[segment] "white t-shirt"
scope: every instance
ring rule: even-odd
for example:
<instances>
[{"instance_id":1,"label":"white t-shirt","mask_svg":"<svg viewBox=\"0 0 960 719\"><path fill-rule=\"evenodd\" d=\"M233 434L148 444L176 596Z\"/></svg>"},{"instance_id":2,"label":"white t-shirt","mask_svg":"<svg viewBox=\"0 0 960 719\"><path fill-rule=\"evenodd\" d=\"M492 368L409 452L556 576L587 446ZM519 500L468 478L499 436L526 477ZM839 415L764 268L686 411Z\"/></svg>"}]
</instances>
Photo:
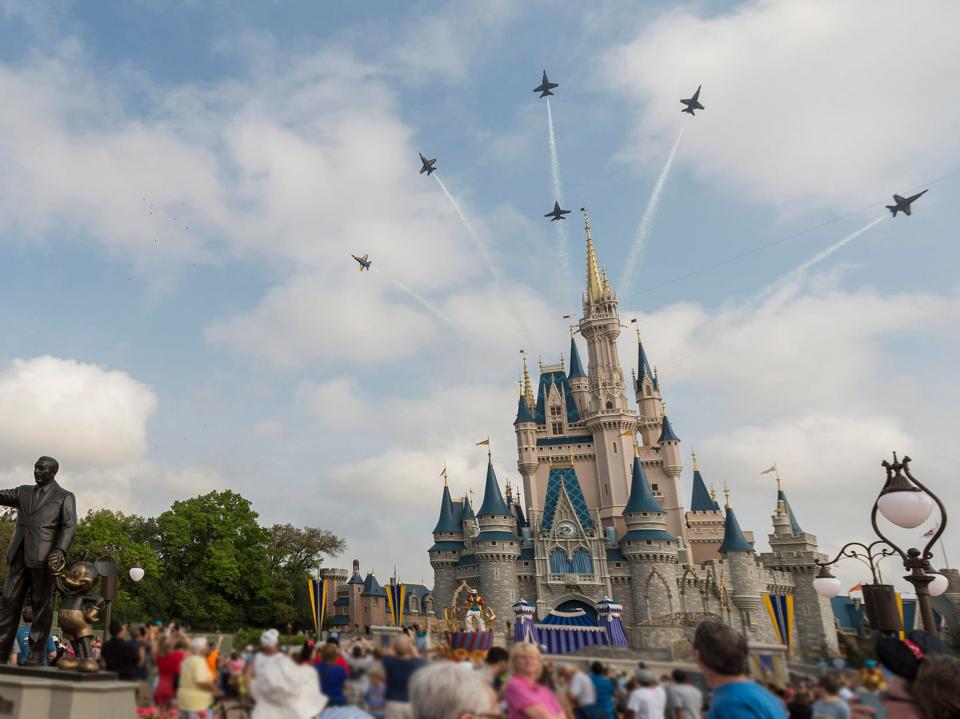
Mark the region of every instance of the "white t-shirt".
<instances>
[{"instance_id":1,"label":"white t-shirt","mask_svg":"<svg viewBox=\"0 0 960 719\"><path fill-rule=\"evenodd\" d=\"M576 671L569 683L568 689L568 693L575 698L579 707L584 707L592 705L596 703L596 690L592 681L588 675L581 671Z\"/></svg>"},{"instance_id":2,"label":"white t-shirt","mask_svg":"<svg viewBox=\"0 0 960 719\"><path fill-rule=\"evenodd\" d=\"M629 696L627 708L634 712L635 719L661 719L665 714L667 700L666 693L663 687L659 685L655 687L641 687L634 690Z\"/></svg>"}]
</instances>

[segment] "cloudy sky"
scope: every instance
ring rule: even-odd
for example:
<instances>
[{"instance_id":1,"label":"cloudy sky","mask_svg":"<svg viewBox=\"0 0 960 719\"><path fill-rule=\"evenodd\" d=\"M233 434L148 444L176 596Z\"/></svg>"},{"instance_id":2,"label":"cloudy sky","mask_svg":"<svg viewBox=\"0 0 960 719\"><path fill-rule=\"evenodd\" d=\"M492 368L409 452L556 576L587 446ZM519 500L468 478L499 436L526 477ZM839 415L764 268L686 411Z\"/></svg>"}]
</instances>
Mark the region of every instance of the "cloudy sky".
<instances>
[{"instance_id":1,"label":"cloudy sky","mask_svg":"<svg viewBox=\"0 0 960 719\"><path fill-rule=\"evenodd\" d=\"M481 491L485 453L473 443L491 435L499 477L517 479L512 425L521 347L552 362L568 347L565 314L576 313L583 274L583 227L575 211L562 230L541 217L555 201L545 103L530 92L544 67L561 86L551 104L564 205L589 207L598 251L620 293L622 317L639 316L680 437L697 449L708 481L729 483L741 521L762 536L768 532L775 486L758 472L777 460L799 521L829 550L868 534L868 510L884 476L879 464L893 449L915 457L914 469L954 508L960 506L956 420L960 352L957 227L960 210L960 102L947 83L960 64L960 6L949 2L860 2L636 3L286 3L141 1L133 3L0 3L0 338L0 473L9 485L30 480L29 466L41 452L59 457L63 483L77 492L82 509L106 506L152 515L177 498L229 487L252 499L263 520L326 527L346 537L350 549L335 564L359 558L365 570L431 582L427 553L446 461L454 493ZM882 217L890 195L930 187L910 218L883 219L838 248L832 246ZM640 222L672 148L677 150L656 211ZM457 206L433 177L418 176L418 151L439 159L438 174ZM678 104L701 83L705 111L690 119ZM358 274L349 254L370 253L379 272ZM634 338L624 336L625 372L635 364ZM956 530L947 531L946 552L960 558Z\"/></svg>"}]
</instances>

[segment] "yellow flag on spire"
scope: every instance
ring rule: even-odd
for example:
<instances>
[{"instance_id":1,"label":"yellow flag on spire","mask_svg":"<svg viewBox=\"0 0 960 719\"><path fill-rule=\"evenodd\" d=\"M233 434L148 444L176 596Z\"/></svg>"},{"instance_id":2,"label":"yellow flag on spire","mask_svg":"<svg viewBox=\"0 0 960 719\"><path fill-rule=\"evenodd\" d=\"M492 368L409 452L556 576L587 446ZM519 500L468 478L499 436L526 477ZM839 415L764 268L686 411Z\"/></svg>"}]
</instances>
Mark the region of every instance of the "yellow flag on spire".
<instances>
[{"instance_id":1,"label":"yellow flag on spire","mask_svg":"<svg viewBox=\"0 0 960 719\"><path fill-rule=\"evenodd\" d=\"M475 446L488 446L490 445L490 441L489 437L481 441L477 442Z\"/></svg>"},{"instance_id":2,"label":"yellow flag on spire","mask_svg":"<svg viewBox=\"0 0 960 719\"><path fill-rule=\"evenodd\" d=\"M777 466L775 463L774 465L767 469L760 472L761 475L777 472Z\"/></svg>"}]
</instances>

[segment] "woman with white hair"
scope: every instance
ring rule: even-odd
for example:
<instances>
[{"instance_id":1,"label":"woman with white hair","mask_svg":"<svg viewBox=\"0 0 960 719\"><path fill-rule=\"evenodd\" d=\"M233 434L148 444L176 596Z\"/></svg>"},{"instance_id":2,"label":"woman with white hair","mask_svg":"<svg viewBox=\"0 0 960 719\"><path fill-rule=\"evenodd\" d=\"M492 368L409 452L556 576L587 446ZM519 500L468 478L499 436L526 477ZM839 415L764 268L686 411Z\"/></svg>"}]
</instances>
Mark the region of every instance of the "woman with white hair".
<instances>
[{"instance_id":1,"label":"woman with white hair","mask_svg":"<svg viewBox=\"0 0 960 719\"><path fill-rule=\"evenodd\" d=\"M481 673L461 664L447 663L436 663L417 670L412 676L409 687L413 719L499 719L500 714L496 695Z\"/></svg>"},{"instance_id":2,"label":"woman with white hair","mask_svg":"<svg viewBox=\"0 0 960 719\"><path fill-rule=\"evenodd\" d=\"M512 677L504 688L504 697L507 703L509 719L565 719L566 713L554 694L550 689L539 682L544 667L542 655L537 647L531 643L519 642L513 646L510 655L510 666Z\"/></svg>"},{"instance_id":3,"label":"woman with white hair","mask_svg":"<svg viewBox=\"0 0 960 719\"><path fill-rule=\"evenodd\" d=\"M205 636L196 636L190 642L188 654L181 665L177 695L177 701L180 719L198 719L202 716L206 716L206 712L212 705L214 695L219 692L213 681L206 660L209 645Z\"/></svg>"},{"instance_id":4,"label":"woman with white hair","mask_svg":"<svg viewBox=\"0 0 960 719\"><path fill-rule=\"evenodd\" d=\"M261 650L250 663L250 680L251 694L256 702L253 711L253 719L311 719L319 714L325 707L327 700L320 690L317 673L310 664L299 665L279 650L279 631L269 628L261 634Z\"/></svg>"}]
</instances>

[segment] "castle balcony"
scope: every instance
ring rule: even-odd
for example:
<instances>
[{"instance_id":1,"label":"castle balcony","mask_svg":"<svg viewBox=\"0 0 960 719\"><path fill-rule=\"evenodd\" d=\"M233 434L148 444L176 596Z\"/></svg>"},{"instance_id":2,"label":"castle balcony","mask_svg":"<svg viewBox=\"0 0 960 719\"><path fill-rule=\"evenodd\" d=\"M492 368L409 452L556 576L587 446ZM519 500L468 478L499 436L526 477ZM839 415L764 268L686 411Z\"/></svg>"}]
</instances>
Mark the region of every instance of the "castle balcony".
<instances>
[{"instance_id":1,"label":"castle balcony","mask_svg":"<svg viewBox=\"0 0 960 719\"><path fill-rule=\"evenodd\" d=\"M599 578L596 574L578 573L552 573L547 575L547 581L548 585L564 585L573 587L582 586L590 586L600 584Z\"/></svg>"}]
</instances>

